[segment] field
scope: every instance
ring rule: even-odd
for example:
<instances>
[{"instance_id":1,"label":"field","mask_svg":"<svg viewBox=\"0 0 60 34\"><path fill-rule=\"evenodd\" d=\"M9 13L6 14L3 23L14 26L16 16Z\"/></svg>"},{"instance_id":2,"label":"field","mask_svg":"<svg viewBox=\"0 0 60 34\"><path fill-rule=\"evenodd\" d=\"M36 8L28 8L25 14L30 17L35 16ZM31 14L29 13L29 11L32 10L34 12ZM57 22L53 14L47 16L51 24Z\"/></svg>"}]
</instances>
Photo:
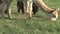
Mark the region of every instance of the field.
<instances>
[{"instance_id":1,"label":"field","mask_svg":"<svg viewBox=\"0 0 60 34\"><path fill-rule=\"evenodd\" d=\"M48 20L47 16L45 12L39 9L39 11L36 15L35 14L31 20L27 19L21 18L22 15L21 14L19 18L17 15L19 14L17 14L17 10L15 9L17 9L16 4L16 0L13 0L12 4L11 5L12 13L13 19L8 19L7 15L6 15L2 18L0 18L0 34L60 34L60 10L59 13L59 19L58 19L55 21ZM60 0L44 0L45 4L51 8L60 8ZM26 16L26 15L25 14L25 16Z\"/></svg>"}]
</instances>

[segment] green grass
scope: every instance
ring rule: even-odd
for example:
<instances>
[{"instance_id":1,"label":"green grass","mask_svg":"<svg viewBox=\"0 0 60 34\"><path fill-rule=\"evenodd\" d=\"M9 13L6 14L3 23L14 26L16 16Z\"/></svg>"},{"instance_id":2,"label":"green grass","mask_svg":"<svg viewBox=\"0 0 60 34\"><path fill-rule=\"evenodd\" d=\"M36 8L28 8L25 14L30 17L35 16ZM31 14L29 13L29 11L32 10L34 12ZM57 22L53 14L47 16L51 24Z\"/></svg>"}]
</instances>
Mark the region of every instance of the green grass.
<instances>
[{"instance_id":1,"label":"green grass","mask_svg":"<svg viewBox=\"0 0 60 34\"><path fill-rule=\"evenodd\" d=\"M13 16L13 19L12 20L8 19L8 17L0 18L0 34L60 34L60 12L59 12L59 19L57 21L51 21L51 20L48 20L47 15L42 10L39 10L39 12L36 15L34 15L33 19L29 20L28 19L24 19L24 18L19 17L17 15L16 13L17 13L17 10L16 9L18 8L16 7L16 0L13 1L11 5L11 9L12 9L12 16ZM46 1L46 0L44 0L45 4L48 5L50 8L60 8L60 0L48 0ZM21 15L20 15L21 16ZM17 18L18 17L18 18Z\"/></svg>"}]
</instances>

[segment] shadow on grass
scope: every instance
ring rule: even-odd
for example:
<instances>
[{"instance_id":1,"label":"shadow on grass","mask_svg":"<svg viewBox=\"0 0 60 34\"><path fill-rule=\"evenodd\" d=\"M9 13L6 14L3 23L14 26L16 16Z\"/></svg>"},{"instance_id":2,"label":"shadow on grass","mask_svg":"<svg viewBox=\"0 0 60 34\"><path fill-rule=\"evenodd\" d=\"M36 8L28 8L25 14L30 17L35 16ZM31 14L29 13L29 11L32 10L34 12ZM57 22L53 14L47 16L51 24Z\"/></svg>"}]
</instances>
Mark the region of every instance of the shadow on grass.
<instances>
[{"instance_id":1,"label":"shadow on grass","mask_svg":"<svg viewBox=\"0 0 60 34\"><path fill-rule=\"evenodd\" d=\"M30 20L41 21L49 21L51 19L45 18L37 17L33 17L30 19L27 17L14 17L11 19L7 17L3 18L5 19L14 20Z\"/></svg>"}]
</instances>

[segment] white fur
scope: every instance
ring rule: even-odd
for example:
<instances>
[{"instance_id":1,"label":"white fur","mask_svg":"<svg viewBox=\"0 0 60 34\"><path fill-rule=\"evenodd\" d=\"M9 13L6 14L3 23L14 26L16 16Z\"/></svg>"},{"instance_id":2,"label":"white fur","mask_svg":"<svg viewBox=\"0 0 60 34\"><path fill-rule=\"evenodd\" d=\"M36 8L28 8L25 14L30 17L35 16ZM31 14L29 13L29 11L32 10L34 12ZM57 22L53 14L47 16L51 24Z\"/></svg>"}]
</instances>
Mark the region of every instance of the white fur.
<instances>
[{"instance_id":1,"label":"white fur","mask_svg":"<svg viewBox=\"0 0 60 34\"><path fill-rule=\"evenodd\" d=\"M56 18L51 18L52 21L56 21Z\"/></svg>"}]
</instances>

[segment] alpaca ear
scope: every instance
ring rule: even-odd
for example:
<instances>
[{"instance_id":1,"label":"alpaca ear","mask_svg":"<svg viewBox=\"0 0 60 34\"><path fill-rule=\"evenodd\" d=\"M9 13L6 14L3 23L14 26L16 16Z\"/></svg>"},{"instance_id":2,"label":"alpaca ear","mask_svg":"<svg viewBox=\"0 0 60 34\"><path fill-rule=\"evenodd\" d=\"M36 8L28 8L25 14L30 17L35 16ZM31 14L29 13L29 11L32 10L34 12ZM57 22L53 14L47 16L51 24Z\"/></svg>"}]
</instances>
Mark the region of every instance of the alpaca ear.
<instances>
[{"instance_id":1,"label":"alpaca ear","mask_svg":"<svg viewBox=\"0 0 60 34\"><path fill-rule=\"evenodd\" d=\"M52 9L50 13L52 13L56 11L59 11L60 9L58 8L54 9Z\"/></svg>"}]
</instances>

